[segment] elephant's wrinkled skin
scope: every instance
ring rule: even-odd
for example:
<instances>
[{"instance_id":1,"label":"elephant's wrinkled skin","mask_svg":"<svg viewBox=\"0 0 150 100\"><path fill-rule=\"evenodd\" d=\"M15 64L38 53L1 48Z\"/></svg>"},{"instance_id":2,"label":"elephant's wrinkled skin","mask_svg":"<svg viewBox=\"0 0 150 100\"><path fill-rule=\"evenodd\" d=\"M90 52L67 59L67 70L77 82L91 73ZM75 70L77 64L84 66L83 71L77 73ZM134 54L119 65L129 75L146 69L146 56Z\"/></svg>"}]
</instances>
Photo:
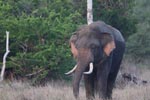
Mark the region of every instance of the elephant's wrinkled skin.
<instances>
[{"instance_id":1,"label":"elephant's wrinkled skin","mask_svg":"<svg viewBox=\"0 0 150 100\"><path fill-rule=\"evenodd\" d=\"M111 99L112 91L115 81L123 56L125 49L125 42L123 37L119 31L111 26L106 24L102 21L98 21L93 23L92 24L83 26L76 31L72 36L70 39L71 50L73 55L77 62L77 67L71 72L74 72L73 83L73 91L75 98L79 98L79 85L82 75L84 74L84 80L86 92L86 96L88 100L92 100L94 97L94 93L97 92L99 96L99 98L107 99ZM89 64L92 63L94 67L91 74L85 74L83 73L89 71Z\"/></svg>"}]
</instances>

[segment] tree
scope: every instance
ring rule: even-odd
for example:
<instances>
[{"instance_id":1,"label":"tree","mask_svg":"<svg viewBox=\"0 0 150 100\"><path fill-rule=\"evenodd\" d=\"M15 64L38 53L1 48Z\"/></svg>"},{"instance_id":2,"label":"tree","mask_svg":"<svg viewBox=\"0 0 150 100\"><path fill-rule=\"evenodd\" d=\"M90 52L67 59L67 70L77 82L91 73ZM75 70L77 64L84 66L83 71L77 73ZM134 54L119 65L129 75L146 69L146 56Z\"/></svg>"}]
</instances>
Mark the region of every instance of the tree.
<instances>
[{"instance_id":1,"label":"tree","mask_svg":"<svg viewBox=\"0 0 150 100\"><path fill-rule=\"evenodd\" d=\"M87 0L87 23L90 24L93 22L93 13L92 9L93 1L91 0Z\"/></svg>"},{"instance_id":2,"label":"tree","mask_svg":"<svg viewBox=\"0 0 150 100\"><path fill-rule=\"evenodd\" d=\"M148 0L136 0L135 2L135 6L133 11L133 16L136 16L138 20L137 27L137 32L129 37L127 45L128 49L127 48L128 52L128 53L137 58L137 57L139 58L150 57L150 31L149 33L150 29L150 15L149 11L150 7L149 4L150 6L150 1Z\"/></svg>"},{"instance_id":3,"label":"tree","mask_svg":"<svg viewBox=\"0 0 150 100\"><path fill-rule=\"evenodd\" d=\"M0 42L0 59L2 60L3 55L5 52L5 34L3 34L6 30L10 31L10 52L7 64L7 67L10 67L14 69L14 73L17 79L21 78L21 79L27 76L35 83L40 83L52 78L57 79L55 78L60 78L64 77L64 73L75 64L71 55L68 43L69 38L76 29L79 26L87 23L87 13L86 0L0 0ZM111 25L117 28L127 37L135 31L134 23L134 19L130 17L130 13L127 12L131 9L130 5L132 0L106 0L97 0L93 2L93 15L95 21L102 20ZM125 1L128 1L128 5L126 5ZM120 5L124 4L124 6Z\"/></svg>"},{"instance_id":4,"label":"tree","mask_svg":"<svg viewBox=\"0 0 150 100\"><path fill-rule=\"evenodd\" d=\"M63 77L61 75L63 74L68 67L72 65L73 60L71 58L70 52L68 44L68 39L73 31L81 21L80 22L81 17L79 13L73 8L72 2L71 2L67 0L53 0L49 1L45 0L32 0L28 1L24 0L14 1L0 0L1 5L0 10L0 17L3 19L0 19L1 24L0 25L0 29L1 27L0 33L3 33L5 30L9 30L11 32L10 37L10 50L11 50L7 65L8 67L12 67L14 70L15 75L17 79L19 78L23 78L27 76L40 71L40 73L30 77L34 83L38 82L39 83L44 81L42 80L47 78L47 79ZM1 44L5 44L4 38L2 36L2 39ZM5 51L4 47L3 49L2 47L3 51Z\"/></svg>"},{"instance_id":5,"label":"tree","mask_svg":"<svg viewBox=\"0 0 150 100\"><path fill-rule=\"evenodd\" d=\"M121 32L125 38L126 40L132 33L133 35L136 31L136 28L135 23L136 25L136 21L135 17L131 16L132 8L134 4L134 0L96 0L93 5L94 20L102 20L116 28L121 31Z\"/></svg>"}]
</instances>

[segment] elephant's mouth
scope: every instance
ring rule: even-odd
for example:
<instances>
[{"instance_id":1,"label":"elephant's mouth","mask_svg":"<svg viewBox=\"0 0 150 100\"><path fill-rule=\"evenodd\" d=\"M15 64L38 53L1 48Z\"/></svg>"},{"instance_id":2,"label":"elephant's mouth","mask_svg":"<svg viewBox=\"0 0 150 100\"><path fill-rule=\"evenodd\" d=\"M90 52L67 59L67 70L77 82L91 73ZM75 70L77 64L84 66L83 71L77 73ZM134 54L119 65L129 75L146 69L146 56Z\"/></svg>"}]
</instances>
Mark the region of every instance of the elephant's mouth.
<instances>
[{"instance_id":1,"label":"elephant's mouth","mask_svg":"<svg viewBox=\"0 0 150 100\"><path fill-rule=\"evenodd\" d=\"M92 61L89 65L89 71L85 72L82 73L86 74L91 74L93 71L93 64ZM74 68L66 73L64 74L69 75L75 72L75 71L78 66L79 65L75 65Z\"/></svg>"}]
</instances>

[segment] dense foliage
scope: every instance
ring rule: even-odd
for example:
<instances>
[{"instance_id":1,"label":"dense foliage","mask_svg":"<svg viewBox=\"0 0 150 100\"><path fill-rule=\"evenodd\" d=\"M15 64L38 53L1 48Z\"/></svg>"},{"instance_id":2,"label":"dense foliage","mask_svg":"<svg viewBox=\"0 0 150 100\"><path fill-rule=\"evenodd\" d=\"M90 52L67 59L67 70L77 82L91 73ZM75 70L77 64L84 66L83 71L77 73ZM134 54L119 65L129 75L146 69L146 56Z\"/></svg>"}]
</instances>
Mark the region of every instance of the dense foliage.
<instances>
[{"instance_id":1,"label":"dense foliage","mask_svg":"<svg viewBox=\"0 0 150 100\"><path fill-rule=\"evenodd\" d=\"M127 44L128 48L127 49L129 54L135 57L140 59L140 60L144 58L150 57L150 14L149 10L150 8L149 4L150 6L150 1L148 0L136 0L135 5L133 12L133 16L136 16L138 20L138 22L136 26L137 28L137 32L129 37Z\"/></svg>"},{"instance_id":2,"label":"dense foliage","mask_svg":"<svg viewBox=\"0 0 150 100\"><path fill-rule=\"evenodd\" d=\"M133 17L131 15L130 11L131 11L133 6L134 6L133 0L97 0L97 2L94 2L94 6L97 6L94 9L94 14L95 20L99 20L99 19L103 20L107 23L111 25L120 30L123 35L125 38L126 40L132 33L133 35L136 31L135 22L136 24L136 19Z\"/></svg>"},{"instance_id":3,"label":"dense foliage","mask_svg":"<svg viewBox=\"0 0 150 100\"><path fill-rule=\"evenodd\" d=\"M43 82L43 79L60 78L64 77L64 72L68 71L75 63L71 55L68 42L69 38L79 25L86 24L86 0L0 0L0 58L2 63L2 57L5 51L5 32L6 30L10 31L10 53L8 58L7 67L13 67L16 78L22 78L27 77L26 75L30 76L30 77L34 83L39 83ZM136 28L135 25L136 21L134 16L131 16L132 9L134 0L95 0L93 7L94 20L102 20L111 25L117 28L122 32L126 39L136 32ZM37 72L39 74L33 74Z\"/></svg>"},{"instance_id":4,"label":"dense foliage","mask_svg":"<svg viewBox=\"0 0 150 100\"><path fill-rule=\"evenodd\" d=\"M17 78L21 77L21 78L28 74L32 73L37 72L41 69L43 71L34 77L33 81L37 81L37 79L42 80L45 76L49 76L49 78L56 76L57 77L63 73L64 73L66 69L70 66L72 66L72 59L69 48L68 44L68 40L71 34L76 28L77 24L80 24L81 20L81 16L72 6L72 2L71 2L67 0L63 0L63 2L60 0L49 0L51 1L45 0L30 0L26 1L26 0L13 1L7 0L9 1L3 1L1 0L0 4L1 6L0 11L2 11L0 16L1 18L0 23L1 21L0 28L1 28L0 32L2 37L1 41L2 47L1 45L3 51L0 53L4 53L5 49L5 44L4 40L5 32L6 30L10 31L10 50L11 52L9 56L7 67L13 67ZM54 74L58 74L59 75L54 75ZM2 54L1 57L2 59Z\"/></svg>"}]
</instances>

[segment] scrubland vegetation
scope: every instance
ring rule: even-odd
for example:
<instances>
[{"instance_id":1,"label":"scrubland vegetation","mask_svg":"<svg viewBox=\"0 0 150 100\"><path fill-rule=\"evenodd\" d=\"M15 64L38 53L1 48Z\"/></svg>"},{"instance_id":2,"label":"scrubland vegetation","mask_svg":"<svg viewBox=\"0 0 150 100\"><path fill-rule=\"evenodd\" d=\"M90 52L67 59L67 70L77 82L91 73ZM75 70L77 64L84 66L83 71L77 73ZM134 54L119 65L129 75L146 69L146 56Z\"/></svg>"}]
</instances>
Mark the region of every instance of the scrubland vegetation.
<instances>
[{"instance_id":1,"label":"scrubland vegetation","mask_svg":"<svg viewBox=\"0 0 150 100\"><path fill-rule=\"evenodd\" d=\"M75 63L72 57L70 51L68 42L69 38L76 29L81 25L86 24L86 0L0 0L0 68L1 70L3 55L5 52L5 32L6 30L10 32L10 53L7 59L6 68L12 69L12 75L15 81L9 82L7 81L0 83L0 100L74 100L72 92L72 87L70 81L71 77L67 77L63 74L73 67ZM125 57L121 69L122 73L126 72L134 75L140 79L150 81L149 77L150 75L150 65L149 61L150 55L150 15L149 10L150 0L93 0L93 11L94 21L102 20L116 28L119 29L125 38L127 47ZM117 85L113 93L113 100L150 100L150 84L143 85L118 82L121 80L117 80ZM80 92L80 96L81 100L85 100L85 95L83 85L81 85ZM64 80L59 82L55 82L57 80ZM132 57L132 60L128 59ZM52 82L51 80L56 80Z\"/></svg>"},{"instance_id":2,"label":"scrubland vegetation","mask_svg":"<svg viewBox=\"0 0 150 100\"><path fill-rule=\"evenodd\" d=\"M44 85L38 85L34 86L28 82L15 81L11 82L4 82L0 83L0 100L75 100L73 95L72 90L71 82L67 82L62 80L60 81L52 81ZM148 65L146 64L136 64L132 62L132 64L129 60L125 60L123 64L122 65L121 72L128 73L130 73L134 75L141 80L145 80L149 83L145 84L136 84L131 81L121 81L123 80L118 77L116 83L115 89L113 91L113 100L150 100L150 78L149 80L150 73L150 69L148 69ZM81 100L85 100L85 94L84 85L82 81L80 88L80 98ZM142 70L139 66L143 66ZM97 96L95 100L99 100Z\"/></svg>"},{"instance_id":3,"label":"scrubland vegetation","mask_svg":"<svg viewBox=\"0 0 150 100\"><path fill-rule=\"evenodd\" d=\"M23 79L27 78L32 80L33 84L42 84L50 79L66 79L64 73L71 69L75 62L71 54L68 41L73 32L81 25L86 24L86 0L29 0L31 1L21 0L18 1L14 0L0 0L0 67L1 69L3 56L5 52L5 32L6 30L10 32L10 52L8 56L7 61L6 68L10 68L14 70L13 71L14 78L19 79ZM121 31L121 32L125 38L127 44L126 55L130 55L140 61L150 56L149 39L150 41L149 28L149 0L113 0L109 1L103 0L94 0L93 3L93 11L94 21L101 20L111 25ZM30 75L37 72L41 72L35 75Z\"/></svg>"},{"instance_id":4,"label":"scrubland vegetation","mask_svg":"<svg viewBox=\"0 0 150 100\"><path fill-rule=\"evenodd\" d=\"M63 82L55 83L50 83L45 86L41 87L42 86L36 87L30 86L29 84L25 83L18 82L14 82L10 84L7 83L2 85L1 83L0 88L0 100L75 100L73 96L72 89L73 88L69 85L64 84ZM150 85L145 85L147 86L127 86L123 89L114 89L113 98L113 100L150 100ZM81 100L85 100L85 95L84 88L81 88L80 91L80 96ZM100 99L95 99L98 100Z\"/></svg>"}]
</instances>

